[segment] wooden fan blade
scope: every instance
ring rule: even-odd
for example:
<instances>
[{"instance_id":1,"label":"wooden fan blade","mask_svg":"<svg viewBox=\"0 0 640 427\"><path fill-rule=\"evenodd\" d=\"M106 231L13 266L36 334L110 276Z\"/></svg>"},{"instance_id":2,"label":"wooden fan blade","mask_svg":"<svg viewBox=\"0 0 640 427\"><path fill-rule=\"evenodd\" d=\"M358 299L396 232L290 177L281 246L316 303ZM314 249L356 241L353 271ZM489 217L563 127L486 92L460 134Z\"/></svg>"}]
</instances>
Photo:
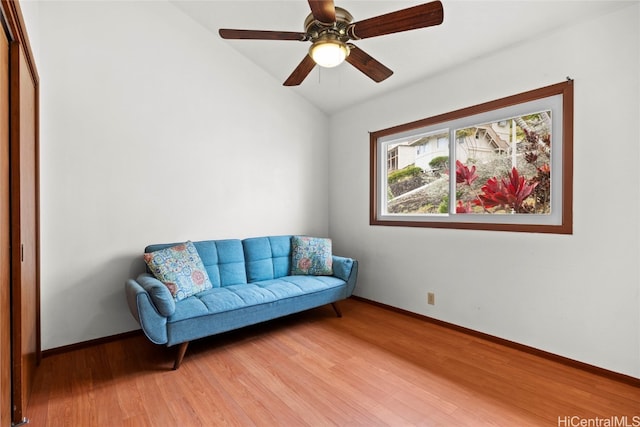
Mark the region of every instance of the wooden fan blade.
<instances>
[{"instance_id":1,"label":"wooden fan blade","mask_svg":"<svg viewBox=\"0 0 640 427\"><path fill-rule=\"evenodd\" d=\"M336 20L335 6L333 0L308 0L309 6L310 6L313 17L318 21L325 24L333 24Z\"/></svg>"},{"instance_id":2,"label":"wooden fan blade","mask_svg":"<svg viewBox=\"0 0 640 427\"><path fill-rule=\"evenodd\" d=\"M349 33L352 39L362 39L427 27L441 24L443 21L443 8L440 0L389 13L357 22L350 28Z\"/></svg>"},{"instance_id":3,"label":"wooden fan blade","mask_svg":"<svg viewBox=\"0 0 640 427\"><path fill-rule=\"evenodd\" d=\"M392 75L394 72L376 60L361 49L354 46L350 48L350 53L345 60L362 72L373 80L378 83L384 80Z\"/></svg>"},{"instance_id":4,"label":"wooden fan blade","mask_svg":"<svg viewBox=\"0 0 640 427\"><path fill-rule=\"evenodd\" d=\"M296 86L301 84L302 82L313 69L316 64L312 58L308 54L305 57L292 73L287 79L284 83L284 86Z\"/></svg>"},{"instance_id":5,"label":"wooden fan blade","mask_svg":"<svg viewBox=\"0 0 640 427\"><path fill-rule=\"evenodd\" d=\"M299 32L277 31L251 30L227 29L219 29L219 35L224 39L245 39L268 40L283 40L306 41L306 33Z\"/></svg>"}]
</instances>

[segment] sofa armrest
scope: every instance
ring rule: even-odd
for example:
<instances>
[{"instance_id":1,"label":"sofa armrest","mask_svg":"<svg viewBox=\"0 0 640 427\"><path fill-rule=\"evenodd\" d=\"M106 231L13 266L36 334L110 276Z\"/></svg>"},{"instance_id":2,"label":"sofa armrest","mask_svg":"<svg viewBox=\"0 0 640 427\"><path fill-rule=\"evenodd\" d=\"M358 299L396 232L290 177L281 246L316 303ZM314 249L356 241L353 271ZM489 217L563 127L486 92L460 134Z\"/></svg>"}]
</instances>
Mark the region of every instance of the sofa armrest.
<instances>
[{"instance_id":1,"label":"sofa armrest","mask_svg":"<svg viewBox=\"0 0 640 427\"><path fill-rule=\"evenodd\" d=\"M354 260L350 258L342 257L334 255L332 256L333 262L332 266L333 270L333 275L343 280L348 281L352 268Z\"/></svg>"},{"instance_id":2,"label":"sofa armrest","mask_svg":"<svg viewBox=\"0 0 640 427\"><path fill-rule=\"evenodd\" d=\"M351 295L354 289L357 280L358 268L358 264L357 260L349 258L333 255L333 275L347 282L347 297Z\"/></svg>"},{"instance_id":3,"label":"sofa armrest","mask_svg":"<svg viewBox=\"0 0 640 427\"><path fill-rule=\"evenodd\" d=\"M150 274L145 273L138 276L137 281L149 295L158 312L165 317L171 316L175 311L175 300L167 287L160 281Z\"/></svg>"},{"instance_id":4,"label":"sofa armrest","mask_svg":"<svg viewBox=\"0 0 640 427\"><path fill-rule=\"evenodd\" d=\"M129 308L133 316L139 323L146 336L153 342L157 344L166 344L168 341L166 326L168 317L161 314L152 300L150 293L137 281L133 279L128 279L125 284L125 290Z\"/></svg>"}]
</instances>

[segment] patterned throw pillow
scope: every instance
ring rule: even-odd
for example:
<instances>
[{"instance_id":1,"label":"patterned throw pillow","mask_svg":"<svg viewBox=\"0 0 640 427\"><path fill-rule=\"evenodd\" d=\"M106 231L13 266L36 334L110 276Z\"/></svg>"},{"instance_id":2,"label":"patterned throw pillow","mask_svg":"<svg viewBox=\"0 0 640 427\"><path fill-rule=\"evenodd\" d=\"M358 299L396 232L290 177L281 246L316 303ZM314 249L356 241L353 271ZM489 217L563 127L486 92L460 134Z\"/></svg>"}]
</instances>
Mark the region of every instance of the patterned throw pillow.
<instances>
[{"instance_id":1,"label":"patterned throw pillow","mask_svg":"<svg viewBox=\"0 0 640 427\"><path fill-rule=\"evenodd\" d=\"M165 284L177 302L199 292L212 288L212 284L205 269L201 259L195 247L191 241L164 249L144 254L144 259L149 268L156 278Z\"/></svg>"},{"instance_id":2,"label":"patterned throw pillow","mask_svg":"<svg viewBox=\"0 0 640 427\"><path fill-rule=\"evenodd\" d=\"M330 239L326 238L321 238L301 236L292 236L292 250L291 275L333 275L332 262L332 244Z\"/></svg>"}]
</instances>

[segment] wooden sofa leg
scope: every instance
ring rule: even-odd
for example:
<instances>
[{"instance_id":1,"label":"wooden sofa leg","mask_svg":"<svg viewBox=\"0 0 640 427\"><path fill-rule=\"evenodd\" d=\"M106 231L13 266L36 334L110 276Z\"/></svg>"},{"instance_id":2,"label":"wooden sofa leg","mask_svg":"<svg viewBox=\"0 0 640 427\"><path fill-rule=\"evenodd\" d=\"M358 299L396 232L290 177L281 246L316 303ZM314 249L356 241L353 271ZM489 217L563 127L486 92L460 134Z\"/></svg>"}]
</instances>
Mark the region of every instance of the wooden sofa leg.
<instances>
[{"instance_id":1,"label":"wooden sofa leg","mask_svg":"<svg viewBox=\"0 0 640 427\"><path fill-rule=\"evenodd\" d=\"M342 317L342 313L339 307L337 302L336 302L331 303L331 304L333 308L336 313L337 317Z\"/></svg>"},{"instance_id":2,"label":"wooden sofa leg","mask_svg":"<svg viewBox=\"0 0 640 427\"><path fill-rule=\"evenodd\" d=\"M177 351L176 358L174 363L173 370L177 370L180 366L181 364L187 349L189 342L187 341L188 342L181 343Z\"/></svg>"}]
</instances>

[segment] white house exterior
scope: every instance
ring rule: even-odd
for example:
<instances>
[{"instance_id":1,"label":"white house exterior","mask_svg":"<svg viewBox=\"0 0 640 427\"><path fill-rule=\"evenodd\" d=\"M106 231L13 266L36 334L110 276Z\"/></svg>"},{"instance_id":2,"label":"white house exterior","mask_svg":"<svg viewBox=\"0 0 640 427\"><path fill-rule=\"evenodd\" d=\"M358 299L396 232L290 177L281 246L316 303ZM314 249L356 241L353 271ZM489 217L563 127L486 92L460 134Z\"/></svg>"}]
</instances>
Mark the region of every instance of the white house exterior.
<instances>
[{"instance_id":1,"label":"white house exterior","mask_svg":"<svg viewBox=\"0 0 640 427\"><path fill-rule=\"evenodd\" d=\"M487 161L497 153L506 153L511 150L510 121L502 121L469 128L469 132L462 132L466 135L456 139L456 159L464 163L471 159L475 161ZM388 171L398 170L413 164L426 171L432 170L430 163L435 157L449 157L449 130L442 130L390 148L388 152Z\"/></svg>"}]
</instances>

